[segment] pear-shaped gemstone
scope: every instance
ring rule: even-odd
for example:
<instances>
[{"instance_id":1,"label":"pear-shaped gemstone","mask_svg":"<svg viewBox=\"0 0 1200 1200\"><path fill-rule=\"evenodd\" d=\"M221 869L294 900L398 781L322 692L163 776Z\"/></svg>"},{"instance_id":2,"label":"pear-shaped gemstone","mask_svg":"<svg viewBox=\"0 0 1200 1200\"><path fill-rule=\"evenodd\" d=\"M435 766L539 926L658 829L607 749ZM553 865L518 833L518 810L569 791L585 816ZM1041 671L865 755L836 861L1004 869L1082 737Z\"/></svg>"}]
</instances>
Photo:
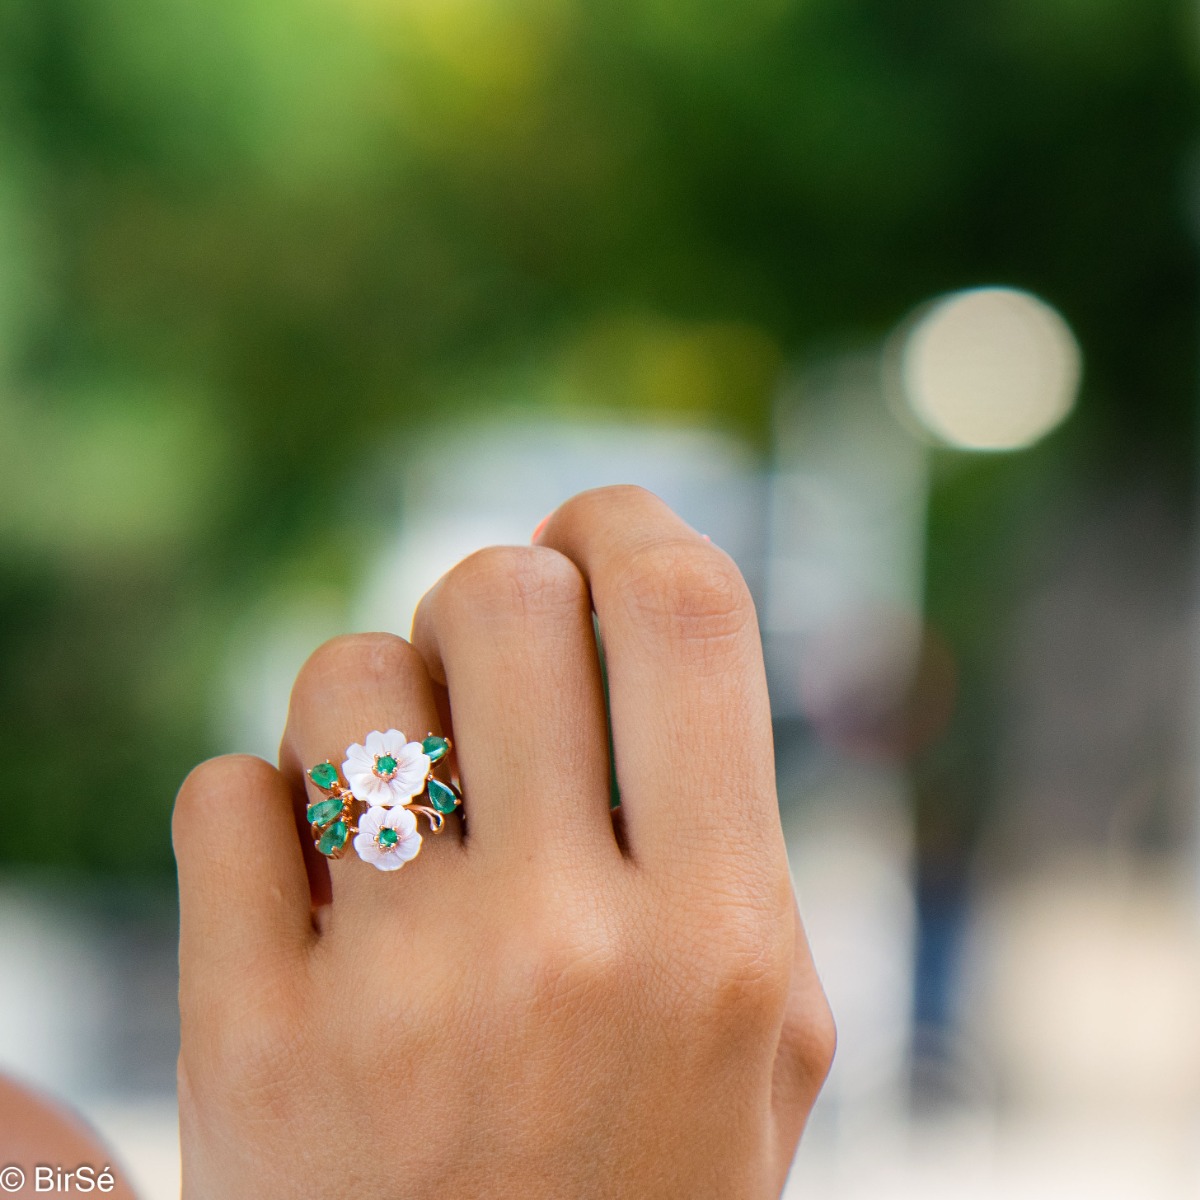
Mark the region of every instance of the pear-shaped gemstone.
<instances>
[{"instance_id":1,"label":"pear-shaped gemstone","mask_svg":"<svg viewBox=\"0 0 1200 1200\"><path fill-rule=\"evenodd\" d=\"M348 839L348 829L344 821L339 820L327 828L316 843L316 849L325 856L335 856L342 848Z\"/></svg>"},{"instance_id":2,"label":"pear-shaped gemstone","mask_svg":"<svg viewBox=\"0 0 1200 1200\"><path fill-rule=\"evenodd\" d=\"M311 768L308 773L312 781L317 787L327 791L333 789L338 783L338 775L336 767L327 762Z\"/></svg>"},{"instance_id":3,"label":"pear-shaped gemstone","mask_svg":"<svg viewBox=\"0 0 1200 1200\"><path fill-rule=\"evenodd\" d=\"M428 794L432 805L439 812L446 814L453 812L459 803L459 798L454 789L438 780L431 778L428 782Z\"/></svg>"},{"instance_id":4,"label":"pear-shaped gemstone","mask_svg":"<svg viewBox=\"0 0 1200 1200\"><path fill-rule=\"evenodd\" d=\"M310 824L324 826L339 817L342 811L343 804L341 800L336 798L330 798L316 803L308 807L306 815Z\"/></svg>"},{"instance_id":5,"label":"pear-shaped gemstone","mask_svg":"<svg viewBox=\"0 0 1200 1200\"><path fill-rule=\"evenodd\" d=\"M422 741L422 750L429 758L432 764L447 756L450 746L448 740L440 737L431 735Z\"/></svg>"}]
</instances>

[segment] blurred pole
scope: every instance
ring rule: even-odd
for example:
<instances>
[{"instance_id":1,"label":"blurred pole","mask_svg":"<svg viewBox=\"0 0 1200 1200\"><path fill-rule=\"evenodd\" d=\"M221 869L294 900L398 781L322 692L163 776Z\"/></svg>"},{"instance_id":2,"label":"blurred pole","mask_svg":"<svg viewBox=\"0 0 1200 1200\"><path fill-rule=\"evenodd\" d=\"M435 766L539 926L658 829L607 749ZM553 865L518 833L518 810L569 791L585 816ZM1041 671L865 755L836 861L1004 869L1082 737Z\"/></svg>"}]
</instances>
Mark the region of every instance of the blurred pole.
<instances>
[{"instance_id":1,"label":"blurred pole","mask_svg":"<svg viewBox=\"0 0 1200 1200\"><path fill-rule=\"evenodd\" d=\"M847 1165L901 1126L906 1110L915 935L912 865L913 837L909 785L903 762L872 751L860 738L883 691L903 690L919 655L927 475L926 449L899 426L884 404L878 355L839 359L783 393L777 407L777 464L772 483L764 629L775 714L780 794L793 871L814 954L839 1026L838 1058L814 1119L812 1142L834 1141Z\"/></svg>"}]
</instances>

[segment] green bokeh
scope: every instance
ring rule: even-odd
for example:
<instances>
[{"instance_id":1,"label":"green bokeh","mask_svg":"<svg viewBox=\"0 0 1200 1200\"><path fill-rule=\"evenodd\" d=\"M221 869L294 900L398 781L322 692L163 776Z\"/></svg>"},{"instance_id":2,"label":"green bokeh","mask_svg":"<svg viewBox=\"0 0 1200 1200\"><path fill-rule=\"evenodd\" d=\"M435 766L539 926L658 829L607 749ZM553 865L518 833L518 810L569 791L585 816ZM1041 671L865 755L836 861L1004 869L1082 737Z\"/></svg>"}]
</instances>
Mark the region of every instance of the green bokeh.
<instances>
[{"instance_id":1,"label":"green bokeh","mask_svg":"<svg viewBox=\"0 0 1200 1200\"><path fill-rule=\"evenodd\" d=\"M461 419L486 397L517 388L530 406L684 414L736 431L767 454L770 403L781 369L830 345L879 338L919 302L948 289L993 281L1031 288L1066 313L1085 350L1086 392L1078 416L1030 455L955 462L937 477L931 520L929 604L983 698L994 645L979 614L996 612L1036 513L1080 479L1153 473L1183 511L1191 488L1195 281L1187 220L1196 95L1191 7L1162 0L918 0L902 5L874 0L676 0L594 6L568 0L218 0L202 7L180 0L11 0L0 11L0 483L0 748L21 782L4 809L0 861L62 864L94 872L167 872L170 798L189 765L214 749L212 714L231 616L263 595L303 586L321 549L358 554L353 502L313 464L415 419ZM54 804L58 824L27 817Z\"/></svg>"}]
</instances>

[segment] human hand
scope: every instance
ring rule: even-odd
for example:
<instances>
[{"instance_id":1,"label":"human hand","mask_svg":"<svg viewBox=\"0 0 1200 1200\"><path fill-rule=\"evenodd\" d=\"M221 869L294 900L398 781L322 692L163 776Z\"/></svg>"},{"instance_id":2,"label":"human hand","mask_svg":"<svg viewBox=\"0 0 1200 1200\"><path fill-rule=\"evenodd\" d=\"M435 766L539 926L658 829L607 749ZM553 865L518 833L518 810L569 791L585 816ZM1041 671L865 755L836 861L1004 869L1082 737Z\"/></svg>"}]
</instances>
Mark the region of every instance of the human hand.
<instances>
[{"instance_id":1,"label":"human hand","mask_svg":"<svg viewBox=\"0 0 1200 1200\"><path fill-rule=\"evenodd\" d=\"M103 1195L112 1200L138 1200L123 1168L91 1129L61 1102L30 1086L0 1075L0 1194L23 1199L48 1192Z\"/></svg>"},{"instance_id":2,"label":"human hand","mask_svg":"<svg viewBox=\"0 0 1200 1200\"><path fill-rule=\"evenodd\" d=\"M642 489L621 487L582 493L555 511L532 547L496 547L470 556L441 579L417 608L412 643L387 635L346 636L320 647L296 678L279 770L246 755L215 759L196 768L180 790L173 823L181 893L181 1133L186 1200L255 1197L573 1200L754 1200L778 1195L833 1052L833 1026L796 913L777 808L769 711L754 607L733 562ZM328 863L314 855L303 818L305 769L392 725L418 738L430 731L451 735L465 805L404 869L384 875L352 855ZM611 813L605 702L591 616L594 607L604 639L620 809Z\"/></svg>"}]
</instances>

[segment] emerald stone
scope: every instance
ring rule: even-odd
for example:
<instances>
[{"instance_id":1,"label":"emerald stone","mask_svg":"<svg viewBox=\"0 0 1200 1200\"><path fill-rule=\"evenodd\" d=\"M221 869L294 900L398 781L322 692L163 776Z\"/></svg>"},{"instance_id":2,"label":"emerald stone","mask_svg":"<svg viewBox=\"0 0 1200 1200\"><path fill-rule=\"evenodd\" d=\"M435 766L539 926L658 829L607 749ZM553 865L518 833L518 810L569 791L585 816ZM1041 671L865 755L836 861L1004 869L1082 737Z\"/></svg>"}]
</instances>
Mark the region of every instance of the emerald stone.
<instances>
[{"instance_id":1,"label":"emerald stone","mask_svg":"<svg viewBox=\"0 0 1200 1200\"><path fill-rule=\"evenodd\" d=\"M435 736L428 736L422 743L422 751L430 758L431 762L436 762L445 757L449 750L449 744L446 739Z\"/></svg>"},{"instance_id":2,"label":"emerald stone","mask_svg":"<svg viewBox=\"0 0 1200 1200\"><path fill-rule=\"evenodd\" d=\"M335 798L330 798L316 803L308 807L306 816L310 824L321 826L328 824L340 816L343 807L342 800Z\"/></svg>"},{"instance_id":3,"label":"emerald stone","mask_svg":"<svg viewBox=\"0 0 1200 1200\"><path fill-rule=\"evenodd\" d=\"M439 812L444 814L453 813L459 802L459 798L454 790L449 786L431 777L428 781L428 794L433 807Z\"/></svg>"},{"instance_id":4,"label":"emerald stone","mask_svg":"<svg viewBox=\"0 0 1200 1200\"><path fill-rule=\"evenodd\" d=\"M338 776L337 769L330 763L324 763L310 769L309 776L315 785L324 790L330 790L338 785Z\"/></svg>"},{"instance_id":5,"label":"emerald stone","mask_svg":"<svg viewBox=\"0 0 1200 1200\"><path fill-rule=\"evenodd\" d=\"M385 848L389 848L397 844L399 840L399 834L395 829L388 827L383 827L379 832L378 839L378 843Z\"/></svg>"},{"instance_id":6,"label":"emerald stone","mask_svg":"<svg viewBox=\"0 0 1200 1200\"><path fill-rule=\"evenodd\" d=\"M389 754L385 754L376 757L374 767L375 773L380 776L389 776L395 772L398 766L397 761L394 757Z\"/></svg>"},{"instance_id":7,"label":"emerald stone","mask_svg":"<svg viewBox=\"0 0 1200 1200\"><path fill-rule=\"evenodd\" d=\"M339 820L327 828L316 843L316 849L325 856L334 856L345 844L348 837L348 830L344 821Z\"/></svg>"}]
</instances>

